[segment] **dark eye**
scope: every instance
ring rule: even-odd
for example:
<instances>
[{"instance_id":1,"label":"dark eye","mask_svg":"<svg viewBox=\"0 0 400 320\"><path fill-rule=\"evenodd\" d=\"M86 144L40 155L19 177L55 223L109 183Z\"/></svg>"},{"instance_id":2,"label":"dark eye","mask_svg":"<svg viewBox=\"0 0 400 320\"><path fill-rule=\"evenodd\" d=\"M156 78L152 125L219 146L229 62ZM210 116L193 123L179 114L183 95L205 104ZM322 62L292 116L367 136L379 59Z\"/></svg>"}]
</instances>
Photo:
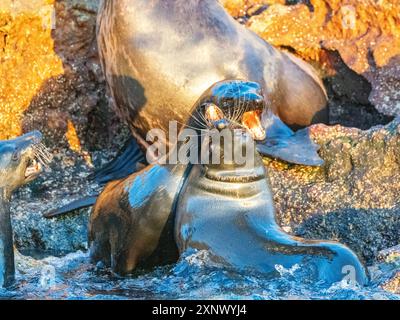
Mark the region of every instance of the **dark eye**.
<instances>
[{"instance_id":1,"label":"dark eye","mask_svg":"<svg viewBox=\"0 0 400 320\"><path fill-rule=\"evenodd\" d=\"M19 152L18 150L14 152L12 156L12 161L18 161L20 158L20 150Z\"/></svg>"}]
</instances>

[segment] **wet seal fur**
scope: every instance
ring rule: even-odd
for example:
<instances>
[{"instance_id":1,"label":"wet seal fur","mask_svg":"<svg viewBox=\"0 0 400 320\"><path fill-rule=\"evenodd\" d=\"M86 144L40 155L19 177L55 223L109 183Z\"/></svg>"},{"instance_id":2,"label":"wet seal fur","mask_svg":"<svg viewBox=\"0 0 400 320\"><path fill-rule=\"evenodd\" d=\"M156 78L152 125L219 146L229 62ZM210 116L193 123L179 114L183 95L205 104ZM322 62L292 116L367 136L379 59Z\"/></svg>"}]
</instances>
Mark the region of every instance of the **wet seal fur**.
<instances>
[{"instance_id":1,"label":"wet seal fur","mask_svg":"<svg viewBox=\"0 0 400 320\"><path fill-rule=\"evenodd\" d=\"M169 120L177 120L185 124L190 116L190 108L201 94L214 83L230 79L243 79L259 83L275 116L293 129L303 128L311 124L328 122L327 96L323 85L311 66L287 52L281 52L233 19L217 0L173 0L169 1L153 0L103 0L98 13L97 36L100 56L106 80L118 114L129 125L134 136L142 146L147 147L145 138L148 131L155 128L168 131ZM277 144L272 152L271 156L278 157ZM291 161L287 153L283 160Z\"/></svg>"},{"instance_id":2,"label":"wet seal fur","mask_svg":"<svg viewBox=\"0 0 400 320\"><path fill-rule=\"evenodd\" d=\"M10 201L12 193L19 187L32 181L41 173L43 165L47 165L51 161L51 157L46 148L41 144L42 136L40 132L35 131L12 140L0 141L0 288L10 286L14 281L15 273L14 256L12 228L10 214Z\"/></svg>"}]
</instances>

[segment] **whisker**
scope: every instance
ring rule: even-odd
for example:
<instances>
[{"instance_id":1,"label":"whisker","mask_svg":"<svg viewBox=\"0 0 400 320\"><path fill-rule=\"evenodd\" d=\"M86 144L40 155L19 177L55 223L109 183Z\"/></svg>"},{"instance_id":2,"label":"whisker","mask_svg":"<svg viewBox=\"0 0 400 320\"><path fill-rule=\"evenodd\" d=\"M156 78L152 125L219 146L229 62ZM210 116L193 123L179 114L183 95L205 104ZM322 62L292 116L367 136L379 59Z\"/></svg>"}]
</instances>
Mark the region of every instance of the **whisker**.
<instances>
[{"instance_id":1,"label":"whisker","mask_svg":"<svg viewBox=\"0 0 400 320\"><path fill-rule=\"evenodd\" d=\"M37 151L45 161L50 162L52 161L52 158L48 152L43 150L44 149L39 148L38 150L37 148Z\"/></svg>"},{"instance_id":2,"label":"whisker","mask_svg":"<svg viewBox=\"0 0 400 320\"><path fill-rule=\"evenodd\" d=\"M185 111L189 116L191 118L195 121L198 122L196 123L202 126L202 127L206 127L206 124L202 121L198 119L195 115L190 113L186 110Z\"/></svg>"},{"instance_id":3,"label":"whisker","mask_svg":"<svg viewBox=\"0 0 400 320\"><path fill-rule=\"evenodd\" d=\"M197 130L204 131L204 129L198 127L194 127L178 121L175 121L178 123L182 125L184 127L182 128L187 128Z\"/></svg>"},{"instance_id":4,"label":"whisker","mask_svg":"<svg viewBox=\"0 0 400 320\"><path fill-rule=\"evenodd\" d=\"M244 129L246 129L245 126L244 126L238 122L234 121L235 120L230 120L231 123L236 125Z\"/></svg>"},{"instance_id":5,"label":"whisker","mask_svg":"<svg viewBox=\"0 0 400 320\"><path fill-rule=\"evenodd\" d=\"M196 111L198 115L199 115L201 119L203 119L206 124L206 125L211 126L211 124L209 120L199 111L199 109L196 110Z\"/></svg>"},{"instance_id":6,"label":"whisker","mask_svg":"<svg viewBox=\"0 0 400 320\"><path fill-rule=\"evenodd\" d=\"M44 166L48 167L48 165L52 162L53 158L53 155L49 152L47 147L43 144L42 143L38 143L33 145L32 146L32 151L35 158L37 160Z\"/></svg>"}]
</instances>

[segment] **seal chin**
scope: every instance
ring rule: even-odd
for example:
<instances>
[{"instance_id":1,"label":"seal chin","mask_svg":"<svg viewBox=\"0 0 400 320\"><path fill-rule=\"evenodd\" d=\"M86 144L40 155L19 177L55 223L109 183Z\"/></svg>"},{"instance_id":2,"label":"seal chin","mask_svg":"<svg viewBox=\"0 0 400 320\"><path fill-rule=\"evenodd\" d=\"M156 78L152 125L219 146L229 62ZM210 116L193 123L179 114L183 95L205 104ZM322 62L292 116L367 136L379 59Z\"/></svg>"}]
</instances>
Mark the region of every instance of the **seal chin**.
<instances>
[{"instance_id":1,"label":"seal chin","mask_svg":"<svg viewBox=\"0 0 400 320\"><path fill-rule=\"evenodd\" d=\"M261 180L265 178L265 174L262 168L249 169L243 168L236 168L229 170L225 170L221 171L220 169L216 168L210 168L206 167L205 169L204 176L208 179L214 181L232 183L246 183L255 182Z\"/></svg>"}]
</instances>

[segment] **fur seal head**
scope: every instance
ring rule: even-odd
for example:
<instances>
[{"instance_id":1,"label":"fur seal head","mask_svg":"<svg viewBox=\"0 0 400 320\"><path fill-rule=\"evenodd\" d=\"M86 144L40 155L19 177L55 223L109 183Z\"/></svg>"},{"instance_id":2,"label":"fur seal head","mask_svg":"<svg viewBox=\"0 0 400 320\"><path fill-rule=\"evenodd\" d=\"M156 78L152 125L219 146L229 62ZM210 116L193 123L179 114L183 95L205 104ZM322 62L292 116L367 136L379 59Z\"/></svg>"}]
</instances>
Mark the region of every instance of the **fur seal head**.
<instances>
[{"instance_id":1,"label":"fur seal head","mask_svg":"<svg viewBox=\"0 0 400 320\"><path fill-rule=\"evenodd\" d=\"M0 189L6 190L10 194L17 188L32 181L42 172L43 166L46 166L51 160L51 156L47 151L43 144L41 144L42 136L40 132L35 131L12 140L4 141L0 141Z\"/></svg>"},{"instance_id":2,"label":"fur seal head","mask_svg":"<svg viewBox=\"0 0 400 320\"><path fill-rule=\"evenodd\" d=\"M32 181L41 173L43 166L45 166L51 161L51 157L46 148L41 144L42 136L40 132L35 131L12 140L4 141L0 141L0 287L8 287L14 280L15 269L14 264L13 239L10 215L10 200L12 192L19 187L27 183Z\"/></svg>"}]
</instances>

